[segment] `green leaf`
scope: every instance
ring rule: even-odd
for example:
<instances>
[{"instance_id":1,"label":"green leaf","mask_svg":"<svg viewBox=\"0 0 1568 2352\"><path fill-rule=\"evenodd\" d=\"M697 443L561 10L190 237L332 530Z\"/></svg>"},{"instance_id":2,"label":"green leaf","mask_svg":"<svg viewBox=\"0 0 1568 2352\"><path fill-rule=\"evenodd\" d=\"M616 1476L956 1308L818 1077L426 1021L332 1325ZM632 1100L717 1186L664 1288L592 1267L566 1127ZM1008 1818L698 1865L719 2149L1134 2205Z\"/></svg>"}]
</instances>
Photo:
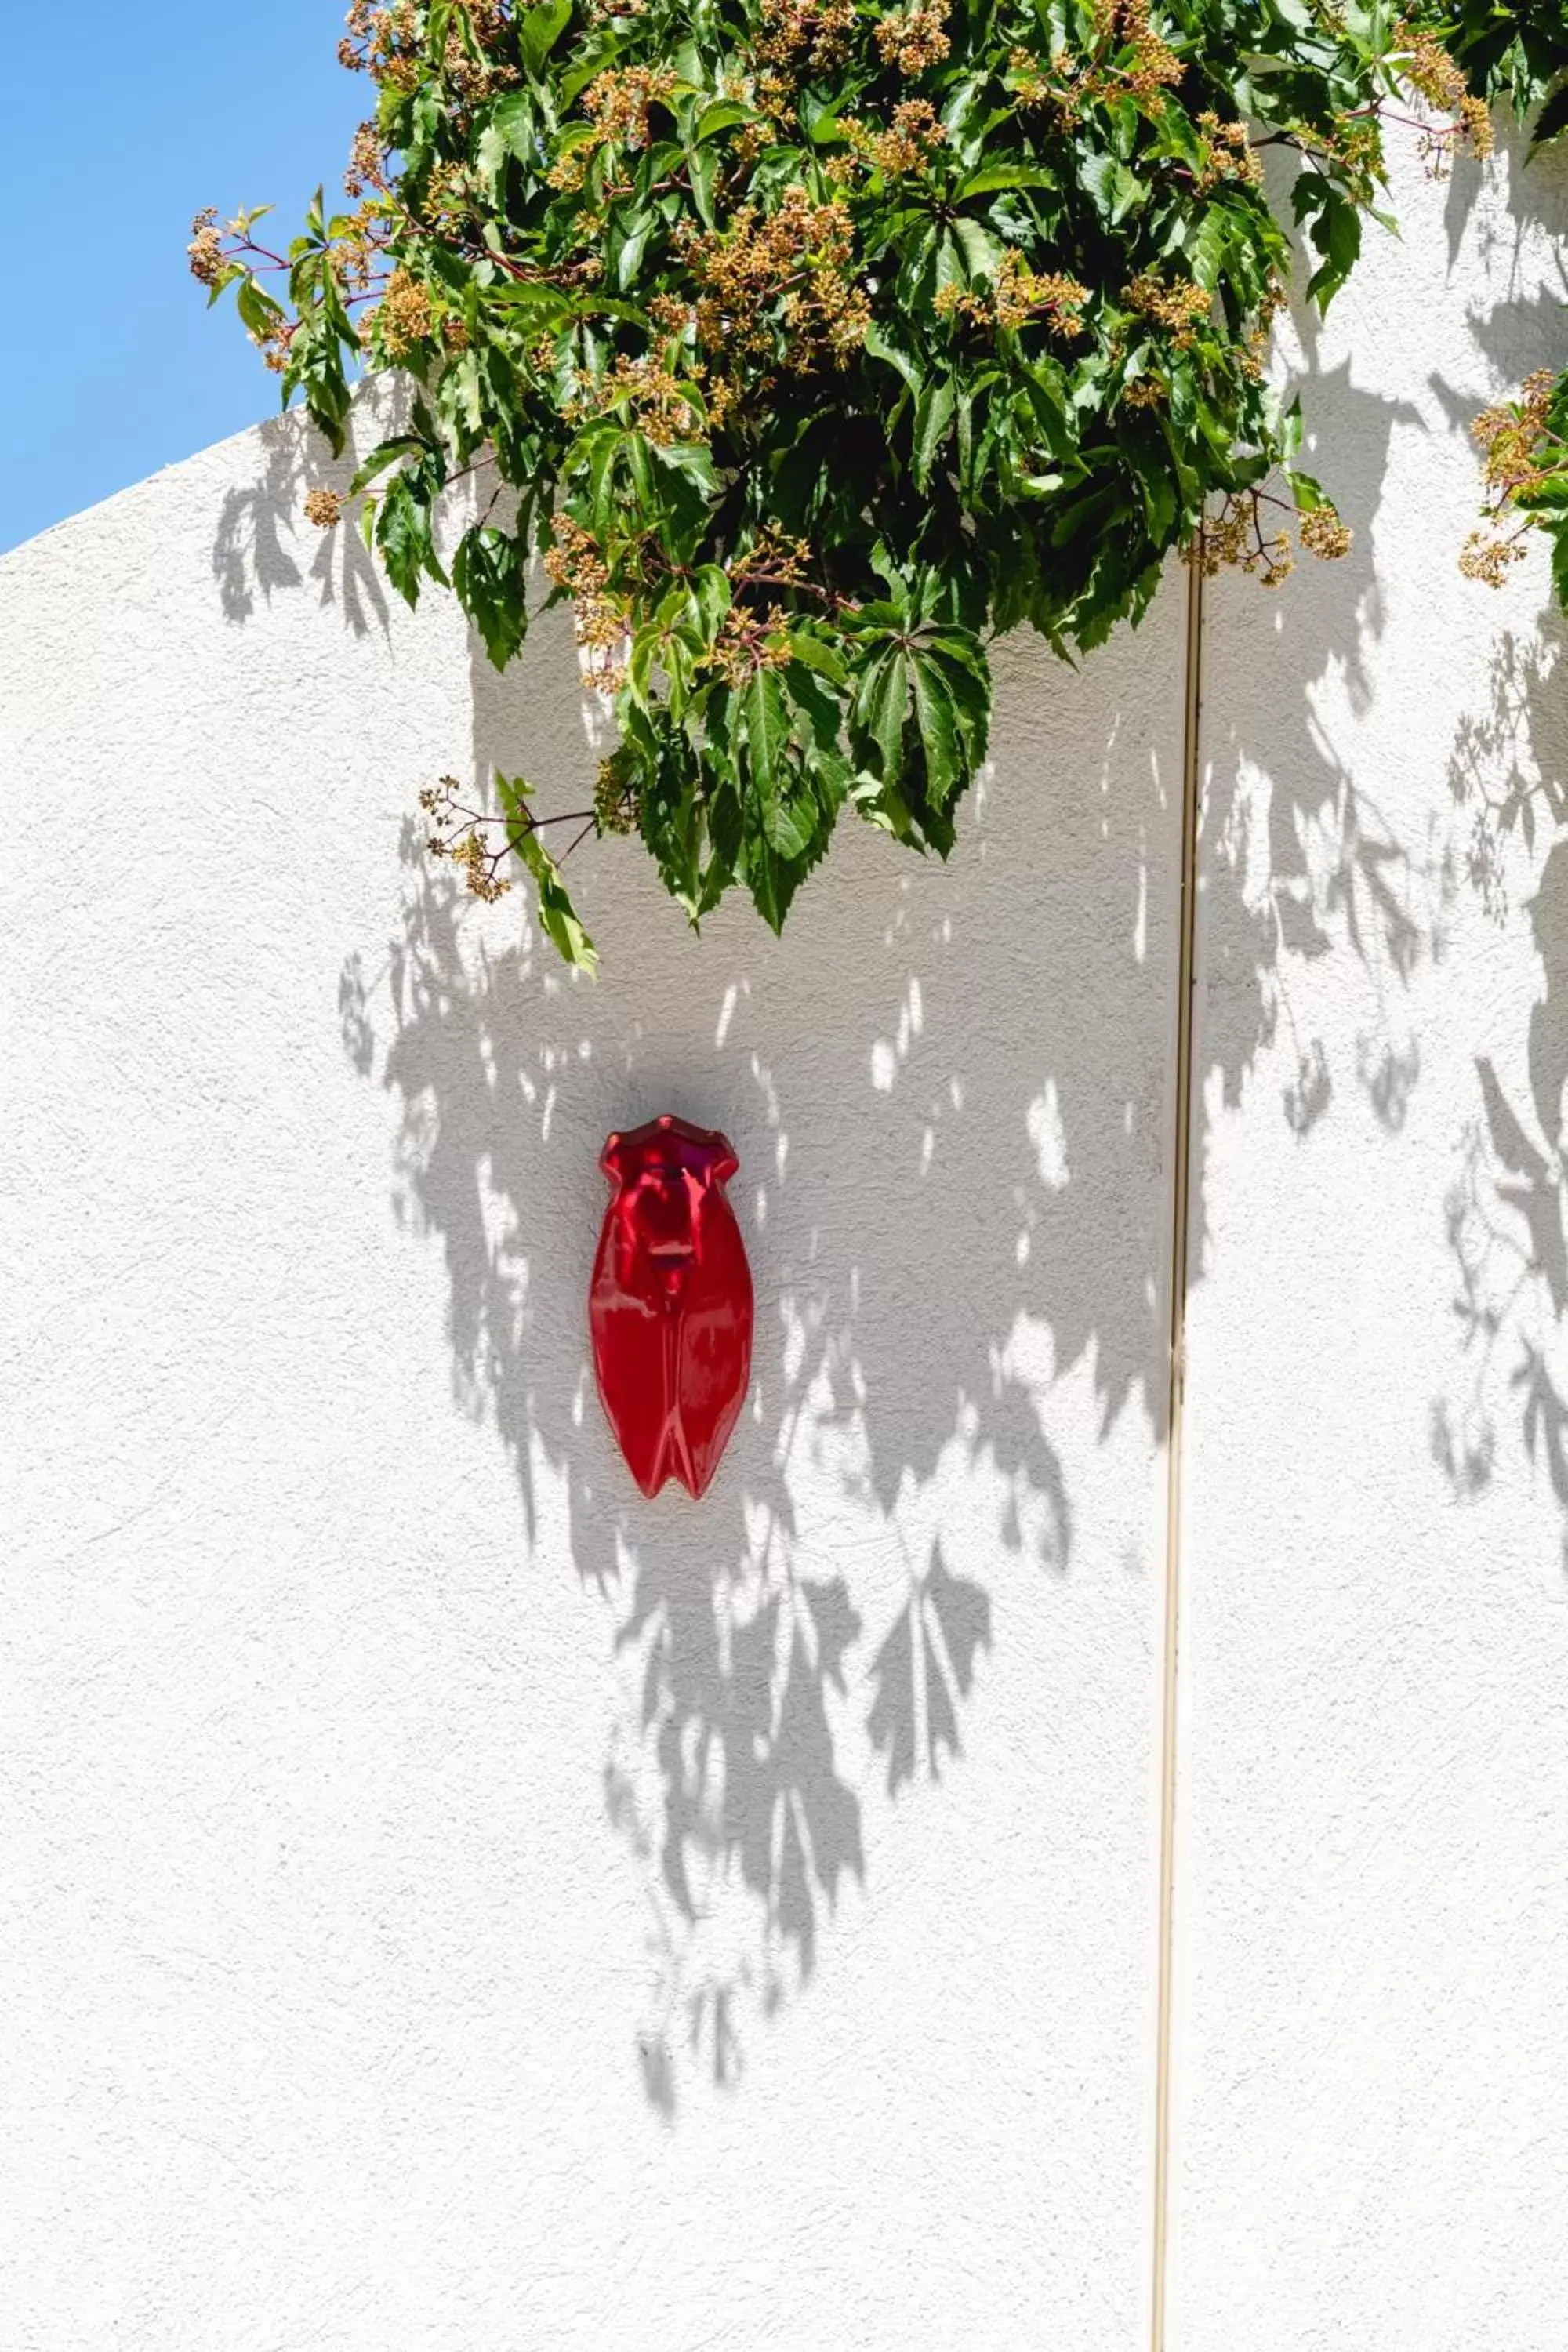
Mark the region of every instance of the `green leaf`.
<instances>
[{"instance_id":1,"label":"green leaf","mask_svg":"<svg viewBox=\"0 0 1568 2352\"><path fill-rule=\"evenodd\" d=\"M243 273L237 296L237 310L242 323L253 337L263 337L276 322L286 315L281 305L265 292L252 274Z\"/></svg>"},{"instance_id":2,"label":"green leaf","mask_svg":"<svg viewBox=\"0 0 1568 2352\"><path fill-rule=\"evenodd\" d=\"M523 10L520 19L520 43L524 64L530 74L537 78L542 71L545 62L571 19L573 0L540 0L540 4Z\"/></svg>"},{"instance_id":3,"label":"green leaf","mask_svg":"<svg viewBox=\"0 0 1568 2352\"><path fill-rule=\"evenodd\" d=\"M790 633L789 643L795 658L841 686L847 683L848 672L843 658L837 648L805 629L795 629Z\"/></svg>"},{"instance_id":4,"label":"green leaf","mask_svg":"<svg viewBox=\"0 0 1568 2352\"><path fill-rule=\"evenodd\" d=\"M789 726L782 681L776 669L760 669L746 688L742 700L752 774L764 792L773 784L789 738Z\"/></svg>"},{"instance_id":5,"label":"green leaf","mask_svg":"<svg viewBox=\"0 0 1568 2352\"><path fill-rule=\"evenodd\" d=\"M1331 182L1318 174L1302 173L1297 182L1291 196L1299 218L1310 221L1309 234L1314 248L1325 257L1309 282L1308 294L1326 312L1333 296L1347 279L1362 250L1362 215Z\"/></svg>"},{"instance_id":6,"label":"green leaf","mask_svg":"<svg viewBox=\"0 0 1568 2352\"><path fill-rule=\"evenodd\" d=\"M506 153L527 164L535 163L539 122L537 100L530 90L518 90L504 95L492 110L488 129Z\"/></svg>"},{"instance_id":7,"label":"green leaf","mask_svg":"<svg viewBox=\"0 0 1568 2352\"><path fill-rule=\"evenodd\" d=\"M737 125L758 120L754 110L737 101L721 100L710 103L699 118L694 133L694 143L700 144L713 138L722 131Z\"/></svg>"},{"instance_id":8,"label":"green leaf","mask_svg":"<svg viewBox=\"0 0 1568 2352\"><path fill-rule=\"evenodd\" d=\"M379 444L370 451L352 479L349 491L350 498L356 497L391 466L406 455L423 452L426 445L416 436L404 435L395 436Z\"/></svg>"},{"instance_id":9,"label":"green leaf","mask_svg":"<svg viewBox=\"0 0 1568 2352\"><path fill-rule=\"evenodd\" d=\"M923 388L916 408L914 433L913 472L917 487L923 491L929 485L933 467L950 431L955 408L954 382L949 377L929 382Z\"/></svg>"},{"instance_id":10,"label":"green leaf","mask_svg":"<svg viewBox=\"0 0 1568 2352\"><path fill-rule=\"evenodd\" d=\"M1563 79L1548 98L1533 127L1531 137L1531 152L1556 139L1568 128L1568 79Z\"/></svg>"},{"instance_id":11,"label":"green leaf","mask_svg":"<svg viewBox=\"0 0 1568 2352\"><path fill-rule=\"evenodd\" d=\"M1078 163L1079 181L1091 199L1103 222L1115 228L1132 213L1142 209L1148 200L1148 189L1120 158L1102 151L1080 152Z\"/></svg>"},{"instance_id":12,"label":"green leaf","mask_svg":"<svg viewBox=\"0 0 1568 2352\"><path fill-rule=\"evenodd\" d=\"M1564 611L1568 613L1568 526L1560 525L1552 527L1552 578L1553 590L1559 604Z\"/></svg>"},{"instance_id":13,"label":"green leaf","mask_svg":"<svg viewBox=\"0 0 1568 2352\"><path fill-rule=\"evenodd\" d=\"M917 656L911 666L916 719L926 758L928 776L939 797L945 798L960 782L968 781L960 751L957 715L942 676L935 663Z\"/></svg>"},{"instance_id":14,"label":"green leaf","mask_svg":"<svg viewBox=\"0 0 1568 2352\"><path fill-rule=\"evenodd\" d=\"M791 862L779 856L763 836L755 837L747 846L746 873L755 907L776 936L780 934L801 875Z\"/></svg>"},{"instance_id":15,"label":"green leaf","mask_svg":"<svg viewBox=\"0 0 1568 2352\"><path fill-rule=\"evenodd\" d=\"M720 564L704 564L693 573L689 586L690 600L704 646L712 647L721 623L731 605L731 592L729 575Z\"/></svg>"},{"instance_id":16,"label":"green leaf","mask_svg":"<svg viewBox=\"0 0 1568 2352\"><path fill-rule=\"evenodd\" d=\"M797 661L791 661L781 673L790 702L805 719L816 751L832 755L837 750L844 714L840 701L826 688L818 675Z\"/></svg>"},{"instance_id":17,"label":"green leaf","mask_svg":"<svg viewBox=\"0 0 1568 2352\"><path fill-rule=\"evenodd\" d=\"M957 653L946 649L951 641L943 640L943 650L931 656L931 664L938 668L953 707L962 742L964 762L972 773L984 758L987 747L991 705L991 671L984 652L973 641Z\"/></svg>"},{"instance_id":18,"label":"green leaf","mask_svg":"<svg viewBox=\"0 0 1568 2352\"><path fill-rule=\"evenodd\" d=\"M495 528L475 527L465 533L454 553L451 582L463 606L481 635L489 660L496 668L503 668L521 648L528 627L525 555L520 541Z\"/></svg>"},{"instance_id":19,"label":"green leaf","mask_svg":"<svg viewBox=\"0 0 1568 2352\"><path fill-rule=\"evenodd\" d=\"M908 673L905 654L900 648L886 655L868 674L857 698L857 716L879 751L883 778L890 782L896 778L902 766L902 737L908 701Z\"/></svg>"},{"instance_id":20,"label":"green leaf","mask_svg":"<svg viewBox=\"0 0 1568 2352\"><path fill-rule=\"evenodd\" d=\"M445 574L435 554L428 506L416 492L414 477L406 471L393 477L382 497L375 530L376 543L393 585L412 608L417 604L422 576L427 575L447 585Z\"/></svg>"},{"instance_id":21,"label":"green leaf","mask_svg":"<svg viewBox=\"0 0 1568 2352\"><path fill-rule=\"evenodd\" d=\"M546 848L526 804L531 791L521 777L510 781L498 773L497 785L506 820L508 844L536 885L538 916L542 929L566 962L595 976L598 960L595 946L576 913L556 862Z\"/></svg>"},{"instance_id":22,"label":"green leaf","mask_svg":"<svg viewBox=\"0 0 1568 2352\"><path fill-rule=\"evenodd\" d=\"M1003 164L984 168L969 175L961 184L957 192L960 200L970 200L984 194L1030 188L1052 188L1058 184L1050 173L1036 168L1023 168Z\"/></svg>"},{"instance_id":23,"label":"green leaf","mask_svg":"<svg viewBox=\"0 0 1568 2352\"><path fill-rule=\"evenodd\" d=\"M1521 487L1514 492L1513 502L1521 511L1529 513L1563 512L1568 509L1568 473L1546 472L1529 488Z\"/></svg>"},{"instance_id":24,"label":"green leaf","mask_svg":"<svg viewBox=\"0 0 1568 2352\"><path fill-rule=\"evenodd\" d=\"M922 388L923 379L919 362L913 353L888 333L884 328L873 321L865 337L864 349L868 356L880 360L896 370L911 391L918 395Z\"/></svg>"},{"instance_id":25,"label":"green leaf","mask_svg":"<svg viewBox=\"0 0 1568 2352\"><path fill-rule=\"evenodd\" d=\"M807 795L798 794L770 800L763 808L763 827L767 844L783 857L789 861L800 857L809 846L815 831L815 812Z\"/></svg>"},{"instance_id":26,"label":"green leaf","mask_svg":"<svg viewBox=\"0 0 1568 2352\"><path fill-rule=\"evenodd\" d=\"M980 221L963 215L953 225L955 234L970 271L976 279L988 280L994 278L1005 249L1003 241Z\"/></svg>"}]
</instances>

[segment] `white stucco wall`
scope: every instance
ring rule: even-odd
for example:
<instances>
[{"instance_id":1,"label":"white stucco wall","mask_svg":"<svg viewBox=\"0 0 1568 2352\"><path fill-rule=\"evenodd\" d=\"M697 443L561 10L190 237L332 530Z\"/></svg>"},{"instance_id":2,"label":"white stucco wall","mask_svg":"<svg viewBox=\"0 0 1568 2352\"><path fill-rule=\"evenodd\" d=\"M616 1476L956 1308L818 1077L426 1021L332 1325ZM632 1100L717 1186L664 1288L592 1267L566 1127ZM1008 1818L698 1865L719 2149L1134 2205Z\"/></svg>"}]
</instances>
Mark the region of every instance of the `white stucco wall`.
<instances>
[{"instance_id":1,"label":"white stucco wall","mask_svg":"<svg viewBox=\"0 0 1568 2352\"><path fill-rule=\"evenodd\" d=\"M689 939L635 850L585 852L579 877L605 973L574 983L541 950L517 902L457 906L411 823L416 787L445 770L525 769L549 796L582 797L596 726L566 632L547 625L504 681L476 660L444 600L410 618L344 535L322 541L298 519L319 461L292 421L242 436L47 534L0 564L0 769L13 854L5 862L1 1165L7 1426L0 2339L35 2352L1043 2346L1120 2352L1148 2340L1184 591L1072 675L1023 644L1001 657L994 765L948 869L847 835L775 947L745 913ZM1562 180L1404 178L1404 243L1375 252L1307 360L1320 468L1342 493L1357 551L1341 572L1304 572L1276 602L1225 583L1211 606L1182 1648L1169 2341L1180 2352L1529 2352L1566 2341L1565 2099L1554 2028L1567 1970L1559 638L1533 560L1500 600L1453 572L1474 499L1473 409L1539 358L1563 359L1548 239ZM702 1508L637 1497L598 1419L583 1328L604 1132L668 1107L728 1129L758 1293L756 1376L747 1418ZM1466 1349L1457 1294L1497 1328Z\"/></svg>"},{"instance_id":2,"label":"white stucco wall","mask_svg":"<svg viewBox=\"0 0 1568 2352\"><path fill-rule=\"evenodd\" d=\"M1568 363L1563 274L1568 180L1562 163L1515 160L1436 187L1406 171L1396 188L1403 240L1376 241L1310 359L1317 463L1359 532L1348 573L1304 570L1272 604L1223 582L1211 610L1197 1064L1202 1087L1191 1319L1177 1866L1176 2077L1170 2343L1181 2352L1549 2352L1568 2344L1568 2069L1562 2032L1568 1990L1568 1279L1564 1274L1568 923L1563 620L1551 611L1543 549L1495 596L1455 571L1478 499L1468 420L1534 366Z\"/></svg>"},{"instance_id":3,"label":"white stucco wall","mask_svg":"<svg viewBox=\"0 0 1568 2352\"><path fill-rule=\"evenodd\" d=\"M9 796L73 812L71 853L11 861L6 881L7 1334L25 1441L11 1463L8 1767L23 1833L5 1937L11 2234L0 2336L46 2347L674 2347L1045 2341L1098 2351L1133 2340L1147 2294L1163 1495L1161 1469L1182 644L1180 599L1079 677L1023 646L1004 657L995 768L952 868L921 867L862 828L776 947L741 909L693 940L633 847L585 853L579 877L605 961L596 987L563 977L514 900L477 914L408 846L416 788L441 772L525 768L563 808L584 797L595 763L568 628L548 626L505 682L473 663L451 610L390 611L346 534L327 544L299 520L306 438L289 423L217 448L23 550L3 570ZM585 1305L605 1131L669 1107L731 1132L759 1304L752 1406L708 1502L640 1502L604 1430L586 1371Z\"/></svg>"}]
</instances>

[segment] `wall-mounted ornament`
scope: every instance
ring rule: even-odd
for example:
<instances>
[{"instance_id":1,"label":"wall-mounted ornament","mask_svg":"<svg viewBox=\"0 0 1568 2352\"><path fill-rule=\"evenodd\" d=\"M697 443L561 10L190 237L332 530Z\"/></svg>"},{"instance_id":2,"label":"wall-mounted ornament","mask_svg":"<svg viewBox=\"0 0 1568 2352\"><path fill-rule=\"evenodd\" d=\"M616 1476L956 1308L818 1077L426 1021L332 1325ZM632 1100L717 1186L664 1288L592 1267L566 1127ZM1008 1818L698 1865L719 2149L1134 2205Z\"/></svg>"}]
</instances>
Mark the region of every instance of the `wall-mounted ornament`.
<instances>
[{"instance_id":1,"label":"wall-mounted ornament","mask_svg":"<svg viewBox=\"0 0 1568 2352\"><path fill-rule=\"evenodd\" d=\"M602 1230L591 1283L590 1322L596 1379L606 1414L638 1486L651 1497L673 1475L697 1497L709 1486L743 1403L749 1381L754 1297L744 1244L723 1186L740 1164L728 1139L667 1114L633 1131L609 1136L600 1163L615 1192Z\"/></svg>"}]
</instances>

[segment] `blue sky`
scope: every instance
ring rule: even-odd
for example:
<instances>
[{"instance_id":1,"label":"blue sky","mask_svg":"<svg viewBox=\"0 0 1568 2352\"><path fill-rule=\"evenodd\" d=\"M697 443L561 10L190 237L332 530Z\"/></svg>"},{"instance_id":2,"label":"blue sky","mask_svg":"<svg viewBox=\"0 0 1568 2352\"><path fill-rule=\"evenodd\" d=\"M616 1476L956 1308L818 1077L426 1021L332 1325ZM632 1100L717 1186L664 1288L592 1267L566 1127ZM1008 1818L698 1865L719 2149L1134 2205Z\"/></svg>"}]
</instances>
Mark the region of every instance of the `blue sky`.
<instances>
[{"instance_id":1,"label":"blue sky","mask_svg":"<svg viewBox=\"0 0 1568 2352\"><path fill-rule=\"evenodd\" d=\"M347 0L266 0L250 10L151 0L136 8L83 0L70 9L20 5L7 13L4 76L12 99L0 147L0 263L7 293L6 365L0 378L0 550L277 410L278 391L225 304L210 314L184 264L190 218L199 205L279 203L278 226L289 235L318 181L338 198L349 142L374 93L365 79L342 72L334 57Z\"/></svg>"}]
</instances>

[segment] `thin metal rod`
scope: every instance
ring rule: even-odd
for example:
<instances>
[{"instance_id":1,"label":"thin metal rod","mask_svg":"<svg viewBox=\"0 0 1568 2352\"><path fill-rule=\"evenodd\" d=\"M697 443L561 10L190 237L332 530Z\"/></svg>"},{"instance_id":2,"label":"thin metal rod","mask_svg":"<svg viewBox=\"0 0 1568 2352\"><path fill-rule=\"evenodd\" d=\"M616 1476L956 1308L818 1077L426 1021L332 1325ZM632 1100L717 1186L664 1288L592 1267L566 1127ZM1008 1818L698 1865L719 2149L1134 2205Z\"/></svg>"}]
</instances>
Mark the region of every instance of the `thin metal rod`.
<instances>
[{"instance_id":1,"label":"thin metal rod","mask_svg":"<svg viewBox=\"0 0 1568 2352\"><path fill-rule=\"evenodd\" d=\"M1183 805L1171 1276L1161 1801L1152 2352L1164 2352L1170 2202L1171 2062L1177 1741L1178 1650L1193 1105L1198 839L1201 792L1204 580L1201 544L1188 571L1183 763Z\"/></svg>"}]
</instances>

